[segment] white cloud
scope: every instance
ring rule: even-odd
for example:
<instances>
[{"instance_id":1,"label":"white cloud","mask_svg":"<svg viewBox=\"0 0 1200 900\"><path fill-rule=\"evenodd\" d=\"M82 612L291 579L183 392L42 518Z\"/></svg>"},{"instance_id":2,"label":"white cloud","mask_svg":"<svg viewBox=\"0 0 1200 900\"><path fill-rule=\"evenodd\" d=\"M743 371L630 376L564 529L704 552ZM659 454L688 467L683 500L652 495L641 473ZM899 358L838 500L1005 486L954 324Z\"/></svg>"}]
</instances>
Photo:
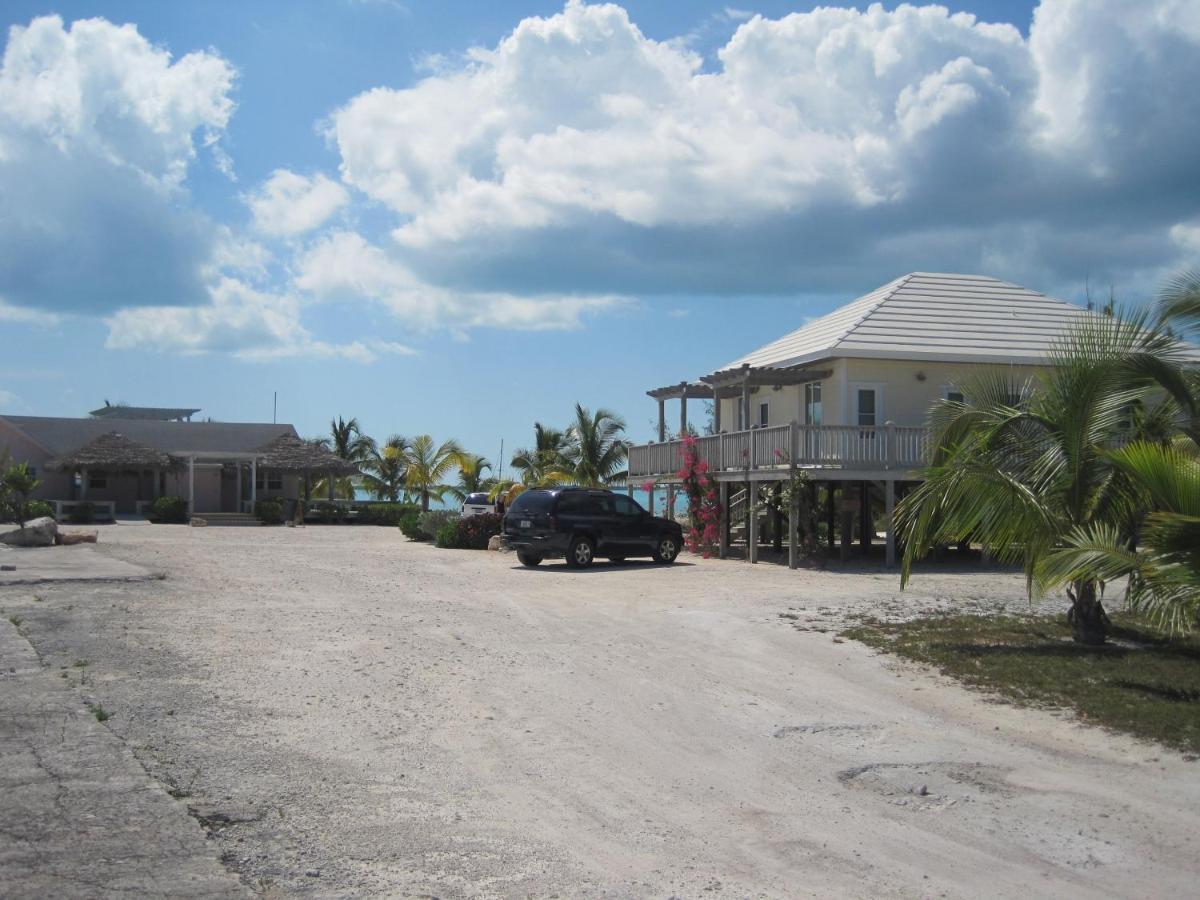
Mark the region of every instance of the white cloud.
<instances>
[{"instance_id":1,"label":"white cloud","mask_svg":"<svg viewBox=\"0 0 1200 900\"><path fill-rule=\"evenodd\" d=\"M0 299L0 322L47 327L54 327L60 324L64 320L64 316L32 308L14 306Z\"/></svg>"},{"instance_id":2,"label":"white cloud","mask_svg":"<svg viewBox=\"0 0 1200 900\"><path fill-rule=\"evenodd\" d=\"M10 29L0 70L0 193L4 198L4 213L0 218L0 291L14 304L57 312L109 310L130 302L195 303L205 298L204 275L216 234L211 223L190 208L182 186L196 153L195 133L215 152L233 109L234 68L213 52L191 53L174 60L168 52L149 43L132 25L116 26L101 19L79 20L68 27L55 15Z\"/></svg>"},{"instance_id":3,"label":"white cloud","mask_svg":"<svg viewBox=\"0 0 1200 900\"><path fill-rule=\"evenodd\" d=\"M529 330L569 329L579 327L586 315L614 309L627 301L614 296L520 296L498 292L461 292L423 282L399 261L355 232L335 232L318 241L297 263L295 288L316 300L367 300L377 303L404 324L423 330L439 328L458 330L484 327Z\"/></svg>"},{"instance_id":4,"label":"white cloud","mask_svg":"<svg viewBox=\"0 0 1200 900\"><path fill-rule=\"evenodd\" d=\"M577 289L598 292L809 289L927 267L976 267L1032 246L1034 254L1001 275L1064 278L1142 264L1147 230L1158 233L1150 255L1167 253L1166 228L1200 203L1193 163L1200 151L1200 6L1189 0L1160 0L1134 5L1118 0L1044 0L1027 41L1011 24L989 24L939 6L855 9L826 7L773 20L752 16L720 50L715 72L678 41L656 41L643 34L620 7L571 1L558 16L525 19L493 49L475 49L407 89L378 88L353 98L330 119L344 180L395 212L395 240L421 279L517 293ZM1121 226L1093 240L1098 217L1125 217ZM1053 239L1028 242L1039 231Z\"/></svg>"},{"instance_id":5,"label":"white cloud","mask_svg":"<svg viewBox=\"0 0 1200 900\"><path fill-rule=\"evenodd\" d=\"M11 407L15 406L19 401L19 397L14 393L4 389L0 389L0 406Z\"/></svg>"},{"instance_id":6,"label":"white cloud","mask_svg":"<svg viewBox=\"0 0 1200 900\"><path fill-rule=\"evenodd\" d=\"M341 185L322 174L306 177L285 169L278 169L252 194L245 199L253 215L257 229L266 235L280 237L293 237L317 228L349 201L348 193Z\"/></svg>"},{"instance_id":7,"label":"white cloud","mask_svg":"<svg viewBox=\"0 0 1200 900\"><path fill-rule=\"evenodd\" d=\"M341 358L359 362L372 362L382 354L409 354L416 352L401 344L373 339L336 344L315 339L301 323L299 300L293 296L259 291L236 279L224 278L213 288L210 304L194 307L139 307L120 310L106 319L109 335L106 346L112 349L134 349L195 355L217 352L230 354L243 359L261 361L298 357L325 359Z\"/></svg>"}]
</instances>

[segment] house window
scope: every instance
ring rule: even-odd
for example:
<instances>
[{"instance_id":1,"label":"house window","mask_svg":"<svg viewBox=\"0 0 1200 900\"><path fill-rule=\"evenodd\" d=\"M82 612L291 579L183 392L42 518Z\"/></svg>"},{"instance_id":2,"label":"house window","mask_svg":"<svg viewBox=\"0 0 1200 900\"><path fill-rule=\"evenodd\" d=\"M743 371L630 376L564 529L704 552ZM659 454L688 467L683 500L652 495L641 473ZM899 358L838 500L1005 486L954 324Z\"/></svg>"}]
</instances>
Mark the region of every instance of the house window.
<instances>
[{"instance_id":1,"label":"house window","mask_svg":"<svg viewBox=\"0 0 1200 900\"><path fill-rule=\"evenodd\" d=\"M862 426L875 426L877 422L877 391L871 388L857 390L857 425Z\"/></svg>"},{"instance_id":2,"label":"house window","mask_svg":"<svg viewBox=\"0 0 1200 900\"><path fill-rule=\"evenodd\" d=\"M265 471L262 469L256 469L256 490L278 491L282 490L282 474L277 471Z\"/></svg>"},{"instance_id":3,"label":"house window","mask_svg":"<svg viewBox=\"0 0 1200 900\"><path fill-rule=\"evenodd\" d=\"M89 472L87 477L88 483L88 487L92 489L105 489L107 486L107 473L102 471Z\"/></svg>"},{"instance_id":4,"label":"house window","mask_svg":"<svg viewBox=\"0 0 1200 900\"><path fill-rule=\"evenodd\" d=\"M965 403L965 397L962 391L950 385L943 385L941 392L942 398L952 402L961 403Z\"/></svg>"},{"instance_id":5,"label":"house window","mask_svg":"<svg viewBox=\"0 0 1200 900\"><path fill-rule=\"evenodd\" d=\"M804 421L806 425L822 425L822 388L820 382L811 382L804 385Z\"/></svg>"},{"instance_id":6,"label":"house window","mask_svg":"<svg viewBox=\"0 0 1200 900\"><path fill-rule=\"evenodd\" d=\"M759 404L759 411L758 424L760 427L764 427L768 426L769 420L769 405L766 401Z\"/></svg>"}]
</instances>

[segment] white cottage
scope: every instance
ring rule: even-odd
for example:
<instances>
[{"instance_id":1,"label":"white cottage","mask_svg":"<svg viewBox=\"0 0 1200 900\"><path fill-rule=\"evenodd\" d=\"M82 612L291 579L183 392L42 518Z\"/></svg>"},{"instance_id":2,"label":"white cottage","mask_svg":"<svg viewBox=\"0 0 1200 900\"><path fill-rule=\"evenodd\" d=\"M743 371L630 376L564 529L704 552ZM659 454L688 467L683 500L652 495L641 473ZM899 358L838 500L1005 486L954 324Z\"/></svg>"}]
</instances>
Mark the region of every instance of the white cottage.
<instances>
[{"instance_id":1,"label":"white cottage","mask_svg":"<svg viewBox=\"0 0 1200 900\"><path fill-rule=\"evenodd\" d=\"M780 522L762 522L748 514L747 495L752 484L778 483L792 464L804 469L825 491L826 535L832 550L837 516L841 514L842 555L847 555L856 517L861 547L871 547L878 512L886 531L886 561L892 565L896 552L890 522L897 489L915 481L925 458L924 425L931 405L939 398L959 396L957 383L974 370L1004 365L1020 382L1048 363L1051 348L1082 317L1097 315L1078 306L987 276L912 272L698 379L648 391L659 403L659 442L629 447L629 483L677 484L681 443L667 440L666 401L680 400L680 430L687 430L687 400L704 399L714 402L714 434L700 438L699 450L719 481L727 520L722 531L722 554L738 539L748 542L750 559L756 559L761 531L770 529L777 548L781 541Z\"/></svg>"}]
</instances>

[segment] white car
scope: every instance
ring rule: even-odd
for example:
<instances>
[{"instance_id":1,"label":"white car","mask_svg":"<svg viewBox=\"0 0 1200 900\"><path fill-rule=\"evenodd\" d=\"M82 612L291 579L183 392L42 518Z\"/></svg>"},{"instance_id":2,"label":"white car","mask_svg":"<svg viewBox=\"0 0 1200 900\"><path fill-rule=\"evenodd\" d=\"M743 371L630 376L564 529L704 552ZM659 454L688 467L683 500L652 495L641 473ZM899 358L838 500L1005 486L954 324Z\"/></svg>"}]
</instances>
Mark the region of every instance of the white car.
<instances>
[{"instance_id":1,"label":"white car","mask_svg":"<svg viewBox=\"0 0 1200 900\"><path fill-rule=\"evenodd\" d=\"M493 514L497 511L495 501L490 500L487 493L468 493L462 505L461 514L463 518L486 514Z\"/></svg>"}]
</instances>

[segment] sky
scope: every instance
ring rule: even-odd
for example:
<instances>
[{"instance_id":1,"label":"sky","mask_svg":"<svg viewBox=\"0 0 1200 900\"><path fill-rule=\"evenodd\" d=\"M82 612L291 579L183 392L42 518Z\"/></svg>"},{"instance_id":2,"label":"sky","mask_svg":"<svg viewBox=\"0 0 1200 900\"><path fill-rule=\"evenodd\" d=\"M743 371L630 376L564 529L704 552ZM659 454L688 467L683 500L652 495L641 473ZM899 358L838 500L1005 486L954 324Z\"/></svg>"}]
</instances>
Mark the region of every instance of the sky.
<instances>
[{"instance_id":1,"label":"sky","mask_svg":"<svg viewBox=\"0 0 1200 900\"><path fill-rule=\"evenodd\" d=\"M198 408L219 421L271 421L273 406L306 437L325 433L331 416L357 417L368 434L450 437L493 460L531 441L533 422L566 425L576 402L621 413L634 440L652 437L657 409L645 390L699 376L910 270L988 274L1079 303L1090 294L1146 303L1170 273L1200 264L1200 5L1191 0L1065 0L854 6L777 2L421 2L417 0L248 0L201 3L6 1L0 84L0 412L80 416L105 401Z\"/></svg>"}]
</instances>

